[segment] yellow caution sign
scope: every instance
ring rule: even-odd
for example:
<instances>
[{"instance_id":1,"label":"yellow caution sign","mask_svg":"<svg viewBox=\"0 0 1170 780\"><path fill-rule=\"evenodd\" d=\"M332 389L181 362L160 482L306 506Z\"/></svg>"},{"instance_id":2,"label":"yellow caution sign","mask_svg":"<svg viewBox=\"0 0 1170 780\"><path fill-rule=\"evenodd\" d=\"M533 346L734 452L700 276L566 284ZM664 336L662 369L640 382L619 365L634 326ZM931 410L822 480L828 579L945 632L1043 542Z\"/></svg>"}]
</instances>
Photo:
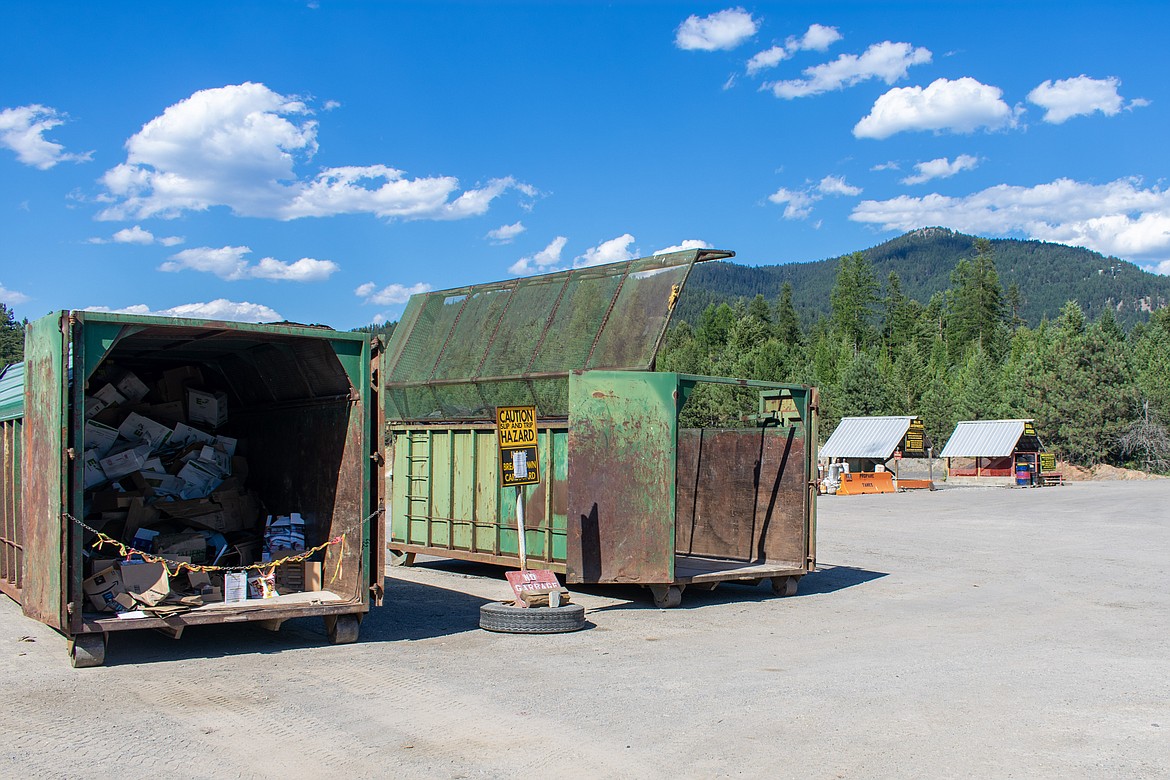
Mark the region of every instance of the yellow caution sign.
<instances>
[{"instance_id":1,"label":"yellow caution sign","mask_svg":"<svg viewBox=\"0 0 1170 780\"><path fill-rule=\"evenodd\" d=\"M539 473L536 420L536 406L513 406L511 407L497 407L496 414L500 460L500 476L502 487L539 484Z\"/></svg>"}]
</instances>

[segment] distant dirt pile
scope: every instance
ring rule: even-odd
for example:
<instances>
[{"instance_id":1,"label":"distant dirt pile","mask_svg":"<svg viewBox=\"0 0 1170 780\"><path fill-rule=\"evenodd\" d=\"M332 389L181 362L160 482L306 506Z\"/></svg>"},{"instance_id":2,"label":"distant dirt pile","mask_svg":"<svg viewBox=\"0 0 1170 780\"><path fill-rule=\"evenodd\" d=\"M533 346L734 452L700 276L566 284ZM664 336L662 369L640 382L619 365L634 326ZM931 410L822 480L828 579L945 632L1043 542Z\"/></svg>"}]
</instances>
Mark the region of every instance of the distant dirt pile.
<instances>
[{"instance_id":1,"label":"distant dirt pile","mask_svg":"<svg viewBox=\"0 0 1170 780\"><path fill-rule=\"evenodd\" d=\"M1063 474L1065 479L1069 481L1122 481L1167 479L1167 477L1137 470L1121 468L1104 464L1099 464L1087 469L1062 461L1057 462L1057 471Z\"/></svg>"}]
</instances>

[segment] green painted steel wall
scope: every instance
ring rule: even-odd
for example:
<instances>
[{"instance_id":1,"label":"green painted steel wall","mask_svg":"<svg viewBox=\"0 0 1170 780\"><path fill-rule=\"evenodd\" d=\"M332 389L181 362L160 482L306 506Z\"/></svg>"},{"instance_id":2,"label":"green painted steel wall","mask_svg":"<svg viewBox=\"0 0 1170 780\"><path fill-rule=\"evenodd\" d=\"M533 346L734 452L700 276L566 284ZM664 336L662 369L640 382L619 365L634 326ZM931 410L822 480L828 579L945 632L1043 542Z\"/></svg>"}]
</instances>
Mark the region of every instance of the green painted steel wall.
<instances>
[{"instance_id":1,"label":"green painted steel wall","mask_svg":"<svg viewBox=\"0 0 1170 780\"><path fill-rule=\"evenodd\" d=\"M80 628L80 609L70 621L66 608L71 595L80 598L80 536L61 514L73 506L81 507L80 459L69 460L66 449L83 450L84 443L78 415L69 411L83 403L86 381L105 357L124 339L145 330L169 328L237 333L243 342L265 335L326 341L356 391L344 437L347 450L344 460L361 473L347 472L346 479L362 486L350 513L360 519L374 510L373 497L381 488L372 484L371 450L382 442L370 440L378 415L370 344L365 335L296 326L269 325L85 312L57 312L30 324L26 333L24 392L23 447L16 449L22 459L11 462L5 449L4 471L14 468L13 481L20 485L22 504L12 512L14 526L9 534L6 500L3 544L18 538L24 547L20 597L25 614L69 634ZM362 524L356 550L344 550L344 558L360 561L356 578L354 593L364 605L369 603L368 585L381 586L381 555L371 549L371 541L381 544L369 521ZM72 361L81 381L71 382L67 359ZM8 582L9 571L0 571L0 582ZM71 482L75 487L72 501L66 490ZM347 454L354 446L363 448L362 453ZM72 343L68 334L72 317Z\"/></svg>"},{"instance_id":2,"label":"green painted steel wall","mask_svg":"<svg viewBox=\"0 0 1170 780\"><path fill-rule=\"evenodd\" d=\"M569 516L582 519L571 528L569 572L570 582L673 582L675 570L675 525L677 494L676 475L680 375L672 373L605 371L574 372L570 378L570 447L572 451L569 498Z\"/></svg>"},{"instance_id":3,"label":"green painted steel wall","mask_svg":"<svg viewBox=\"0 0 1170 780\"><path fill-rule=\"evenodd\" d=\"M488 426L415 426L390 428L392 455L390 542L392 548L424 547L434 555L446 550L467 553L466 557L500 563L514 563L518 556L515 489L499 486L499 459L495 427ZM540 561L562 571L566 555L567 432L565 428L537 426L541 484L523 487L526 519L526 548L529 561Z\"/></svg>"}]
</instances>

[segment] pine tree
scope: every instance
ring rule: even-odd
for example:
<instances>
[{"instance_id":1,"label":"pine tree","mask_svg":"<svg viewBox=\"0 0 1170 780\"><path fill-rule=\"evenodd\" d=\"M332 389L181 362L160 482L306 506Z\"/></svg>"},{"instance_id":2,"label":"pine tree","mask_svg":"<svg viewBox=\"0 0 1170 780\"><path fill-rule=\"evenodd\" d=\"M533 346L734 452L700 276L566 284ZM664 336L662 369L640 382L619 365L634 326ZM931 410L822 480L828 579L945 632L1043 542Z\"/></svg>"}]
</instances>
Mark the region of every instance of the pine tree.
<instances>
[{"instance_id":1,"label":"pine tree","mask_svg":"<svg viewBox=\"0 0 1170 780\"><path fill-rule=\"evenodd\" d=\"M878 300L878 285L872 266L860 251L841 258L835 282L830 297L832 314L831 321L836 332L851 341L856 349L866 346L874 341L873 320L873 306Z\"/></svg>"},{"instance_id":2,"label":"pine tree","mask_svg":"<svg viewBox=\"0 0 1170 780\"><path fill-rule=\"evenodd\" d=\"M1006 309L990 243L985 239L977 239L975 259L961 259L952 274L953 297L950 302L949 321L949 342L952 358L964 355L970 343L977 342L984 351L998 359L1005 344Z\"/></svg>"},{"instance_id":3,"label":"pine tree","mask_svg":"<svg viewBox=\"0 0 1170 780\"><path fill-rule=\"evenodd\" d=\"M5 304L0 303L0 367L23 361L24 347L24 337L25 325L16 321L12 312Z\"/></svg>"},{"instance_id":4,"label":"pine tree","mask_svg":"<svg viewBox=\"0 0 1170 780\"><path fill-rule=\"evenodd\" d=\"M793 289L790 282L785 282L782 287L775 320L775 330L777 337L782 343L790 345L801 345L804 341L799 318L793 304Z\"/></svg>"}]
</instances>

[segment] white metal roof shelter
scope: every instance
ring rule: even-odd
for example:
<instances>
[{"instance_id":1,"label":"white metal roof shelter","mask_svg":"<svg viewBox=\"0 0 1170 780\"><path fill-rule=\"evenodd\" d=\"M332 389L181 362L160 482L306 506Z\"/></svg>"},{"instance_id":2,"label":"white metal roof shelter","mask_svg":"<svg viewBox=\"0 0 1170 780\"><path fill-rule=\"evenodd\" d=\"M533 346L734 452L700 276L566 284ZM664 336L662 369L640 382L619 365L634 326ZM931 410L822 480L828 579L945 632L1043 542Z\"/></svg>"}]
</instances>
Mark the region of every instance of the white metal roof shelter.
<instances>
[{"instance_id":1,"label":"white metal roof shelter","mask_svg":"<svg viewBox=\"0 0 1170 780\"><path fill-rule=\"evenodd\" d=\"M819 451L820 457L855 459L861 458L887 460L900 448L910 426L916 418L912 416L885 416L881 417L847 417L842 419L836 429Z\"/></svg>"},{"instance_id":2,"label":"white metal roof shelter","mask_svg":"<svg viewBox=\"0 0 1170 780\"><path fill-rule=\"evenodd\" d=\"M1031 419L1017 419L1013 420L984 420L959 422L940 454L943 458L962 457L1007 457L1014 453L1021 438L1026 435L1035 438L1036 434ZM1040 446L1037 439L1036 448Z\"/></svg>"}]
</instances>

